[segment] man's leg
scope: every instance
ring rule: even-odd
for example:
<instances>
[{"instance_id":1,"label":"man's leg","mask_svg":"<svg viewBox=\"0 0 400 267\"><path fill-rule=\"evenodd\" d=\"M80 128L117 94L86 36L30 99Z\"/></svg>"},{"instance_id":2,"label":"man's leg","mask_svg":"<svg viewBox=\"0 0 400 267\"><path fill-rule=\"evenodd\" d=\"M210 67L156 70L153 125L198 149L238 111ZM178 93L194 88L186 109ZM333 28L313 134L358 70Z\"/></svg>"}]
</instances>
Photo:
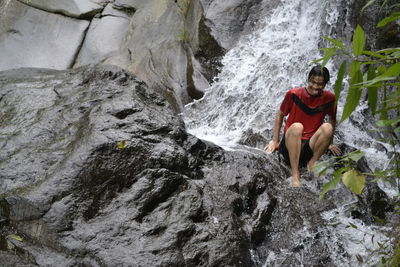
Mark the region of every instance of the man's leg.
<instances>
[{"instance_id":1,"label":"man's leg","mask_svg":"<svg viewBox=\"0 0 400 267\"><path fill-rule=\"evenodd\" d=\"M311 138L309 143L310 147L313 152L313 156L310 160L307 165L308 168L311 169L315 163L327 150L330 144L333 133L333 128L331 124L329 123L323 123Z\"/></svg>"},{"instance_id":2,"label":"man's leg","mask_svg":"<svg viewBox=\"0 0 400 267\"><path fill-rule=\"evenodd\" d=\"M300 187L300 181L299 164L299 160L301 149L301 137L304 130L304 126L300 123L293 123L287 130L285 134L285 142L287 150L288 150L292 176L292 187Z\"/></svg>"}]
</instances>

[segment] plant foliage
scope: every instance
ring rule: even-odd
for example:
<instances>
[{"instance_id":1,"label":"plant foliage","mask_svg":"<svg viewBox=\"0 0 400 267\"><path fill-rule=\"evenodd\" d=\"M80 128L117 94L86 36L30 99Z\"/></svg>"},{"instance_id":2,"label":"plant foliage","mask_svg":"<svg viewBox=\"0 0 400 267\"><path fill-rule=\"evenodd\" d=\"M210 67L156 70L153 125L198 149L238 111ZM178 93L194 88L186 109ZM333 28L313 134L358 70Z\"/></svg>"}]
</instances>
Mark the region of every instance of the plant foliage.
<instances>
[{"instance_id":1,"label":"plant foliage","mask_svg":"<svg viewBox=\"0 0 400 267\"><path fill-rule=\"evenodd\" d=\"M342 95L346 98L342 115L339 121L341 123L348 119L361 102L363 93L368 96L368 107L376 120L375 124L391 138L385 141L392 145L394 157L386 169L378 170L369 175L376 177L375 181L383 178L388 179L395 179L400 190L400 159L399 155L400 123L400 48L388 48L376 51L366 50L366 36L362 27L357 24L350 46L346 46L343 42L328 37L324 37L332 46L322 49L325 56L313 62L322 62L323 66L333 58L340 56L344 58L340 66L334 88L337 99ZM321 166L316 166L315 170L321 175L336 162L346 162L345 167L335 171L332 180L323 186L321 197L329 191L336 188L340 181L352 191L357 194L361 193L365 185L365 179L366 175L356 171L354 163L359 160L358 156L363 154L357 151L343 157L339 157L321 163ZM400 12L394 12L379 22L377 27L381 27L400 19ZM348 77L348 90L344 96L343 81ZM364 9L376 1L368 1ZM322 170L317 170L323 166Z\"/></svg>"}]
</instances>

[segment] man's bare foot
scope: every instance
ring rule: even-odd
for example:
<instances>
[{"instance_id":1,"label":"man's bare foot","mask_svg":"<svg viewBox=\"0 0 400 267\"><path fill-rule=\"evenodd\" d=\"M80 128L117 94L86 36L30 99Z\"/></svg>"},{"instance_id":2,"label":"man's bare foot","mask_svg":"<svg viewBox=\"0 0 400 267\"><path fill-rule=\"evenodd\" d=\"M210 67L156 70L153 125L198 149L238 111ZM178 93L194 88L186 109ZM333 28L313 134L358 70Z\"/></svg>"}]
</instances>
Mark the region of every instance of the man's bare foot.
<instances>
[{"instance_id":1,"label":"man's bare foot","mask_svg":"<svg viewBox=\"0 0 400 267\"><path fill-rule=\"evenodd\" d=\"M300 187L301 183L300 185L300 181L299 178L291 177L291 186L294 187Z\"/></svg>"}]
</instances>

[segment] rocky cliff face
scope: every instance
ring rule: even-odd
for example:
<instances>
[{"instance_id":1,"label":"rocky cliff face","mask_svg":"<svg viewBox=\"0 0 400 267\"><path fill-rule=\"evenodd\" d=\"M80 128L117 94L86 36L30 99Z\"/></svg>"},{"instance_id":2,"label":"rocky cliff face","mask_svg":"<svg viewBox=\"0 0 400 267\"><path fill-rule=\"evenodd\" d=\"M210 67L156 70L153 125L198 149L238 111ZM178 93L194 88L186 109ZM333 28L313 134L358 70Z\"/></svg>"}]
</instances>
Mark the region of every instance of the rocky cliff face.
<instances>
[{"instance_id":1,"label":"rocky cliff face","mask_svg":"<svg viewBox=\"0 0 400 267\"><path fill-rule=\"evenodd\" d=\"M247 22L249 12L259 1L223 3L195 0L156 0L142 1L132 0L94 1L80 1L2 0L0 7L0 47L1 53L0 70L24 67L52 68L61 70L93 63L113 64L130 71L164 96L179 110L187 103L202 96L205 89L218 70L218 61L225 51L235 43ZM208 9L204 13L203 4ZM241 20L236 20L236 15L240 16Z\"/></svg>"}]
</instances>

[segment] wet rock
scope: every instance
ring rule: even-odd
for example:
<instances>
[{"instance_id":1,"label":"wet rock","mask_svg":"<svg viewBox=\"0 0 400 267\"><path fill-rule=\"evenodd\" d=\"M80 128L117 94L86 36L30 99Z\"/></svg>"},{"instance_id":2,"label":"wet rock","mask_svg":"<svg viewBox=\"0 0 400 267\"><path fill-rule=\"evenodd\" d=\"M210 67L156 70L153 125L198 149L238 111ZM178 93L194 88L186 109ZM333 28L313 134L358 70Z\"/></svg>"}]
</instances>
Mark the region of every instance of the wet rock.
<instances>
[{"instance_id":1,"label":"wet rock","mask_svg":"<svg viewBox=\"0 0 400 267\"><path fill-rule=\"evenodd\" d=\"M211 33L221 47L228 50L235 44L242 35L250 33L253 27L254 28L256 21L263 18L266 14L261 11L267 11L277 4L281 1L266 1L258 0L244 1L240 0L228 1L201 0L204 10L204 15L206 19L205 24L211 29Z\"/></svg>"},{"instance_id":2,"label":"wet rock","mask_svg":"<svg viewBox=\"0 0 400 267\"><path fill-rule=\"evenodd\" d=\"M207 265L211 264L236 266L240 263L249 264L248 242L239 222L226 207L230 207L232 202L237 196L215 203L215 188L215 176L207 174L206 165L212 162L223 162L222 149L189 136L185 131L183 123L164 99L145 87L142 83L126 72L115 67L88 66L65 72L36 69L11 70L0 73L2 122L1 188L3 208L1 214L8 222L5 234L17 234L26 238L17 247L33 256L31 263L42 265L49 256L55 265L66 260L74 264L128 265L134 262L141 266L164 266Z\"/></svg>"},{"instance_id":3,"label":"wet rock","mask_svg":"<svg viewBox=\"0 0 400 267\"><path fill-rule=\"evenodd\" d=\"M19 1L11 1L7 0L0 4L0 49L2 52L0 64L0 70L24 67L35 67L59 69L65 69L71 67L84 37L89 21L75 19L56 14L46 12L23 4Z\"/></svg>"}]
</instances>

